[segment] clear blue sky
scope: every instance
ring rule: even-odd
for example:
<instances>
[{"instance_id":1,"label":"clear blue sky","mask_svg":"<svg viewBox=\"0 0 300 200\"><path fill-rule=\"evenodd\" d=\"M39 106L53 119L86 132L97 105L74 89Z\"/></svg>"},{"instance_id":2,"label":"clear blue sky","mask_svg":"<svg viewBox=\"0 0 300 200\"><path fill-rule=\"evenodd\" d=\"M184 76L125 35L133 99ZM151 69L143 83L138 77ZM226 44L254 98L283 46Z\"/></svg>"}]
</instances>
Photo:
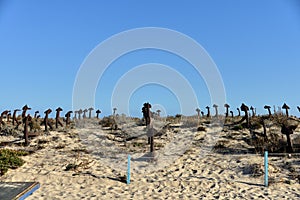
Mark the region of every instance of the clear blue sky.
<instances>
[{"instance_id":1,"label":"clear blue sky","mask_svg":"<svg viewBox=\"0 0 300 200\"><path fill-rule=\"evenodd\" d=\"M256 107L259 113L267 113L263 108L264 104L281 106L285 101L291 108L291 112L299 116L296 106L300 104L299 88L300 84L300 3L296 0L257 0L241 1L237 0L219 1L214 0L174 1L161 1L157 0L149 1L93 1L53 0L45 1L0 0L0 58L1 80L0 110L21 108L26 103L35 110L43 111L50 107L54 110L60 106L66 111L72 108L72 94L77 72L86 57L97 45L113 35L133 28L152 27L161 27L178 31L192 38L204 47L216 64L223 79L227 100L234 110L243 102L250 106ZM133 52L118 59L110 66L99 83L95 99L97 109L101 109L104 115L111 114L110 100L113 88L122 75L134 67L146 63L160 63L172 67L184 75L196 91L199 102L200 109L204 109L206 105L212 105L204 82L184 60L166 52L151 49L142 51ZM131 114L140 116L141 104L146 100L153 104L162 105L168 115L179 113L178 100L171 91L158 85L146 85L133 93L130 100L130 106Z\"/></svg>"}]
</instances>

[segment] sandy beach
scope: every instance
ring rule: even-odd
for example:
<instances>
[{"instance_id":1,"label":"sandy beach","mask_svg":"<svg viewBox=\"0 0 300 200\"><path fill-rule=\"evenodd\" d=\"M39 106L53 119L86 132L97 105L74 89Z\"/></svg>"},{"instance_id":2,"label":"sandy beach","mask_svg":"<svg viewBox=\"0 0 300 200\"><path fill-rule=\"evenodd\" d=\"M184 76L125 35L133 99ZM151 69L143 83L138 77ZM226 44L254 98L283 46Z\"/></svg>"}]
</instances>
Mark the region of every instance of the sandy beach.
<instances>
[{"instance_id":1,"label":"sandy beach","mask_svg":"<svg viewBox=\"0 0 300 200\"><path fill-rule=\"evenodd\" d=\"M27 199L173 199L296 199L300 197L300 190L299 177L292 177L295 173L299 175L299 157L282 156L269 158L269 187L264 187L263 155L250 153L253 148L240 139L249 137L247 131L226 131L207 125L205 131L198 131L193 128L169 128L163 136L158 137L155 141L161 144L156 146L155 159L151 161L144 159L149 149L145 138L141 137L139 141L146 144L138 146L131 141L124 143L119 140L116 133L97 124L97 120L87 120L78 128L67 130L63 128L43 134L32 139L29 146L24 147L14 144L8 145L4 148L27 150L33 153L22 157L26 163L17 169L10 170L0 178L2 182L37 181L42 186ZM132 154L131 163L131 183L126 185L127 155ZM219 143L214 142L213 149L207 139L212 130L220 134L218 138ZM218 152L217 146L220 142L228 148L238 150L234 153L226 154ZM145 127L126 124L127 131L138 133L143 131ZM11 136L1 136L1 142L12 139ZM119 152L117 157L112 156L115 152ZM179 145L184 143L184 147Z\"/></svg>"}]
</instances>

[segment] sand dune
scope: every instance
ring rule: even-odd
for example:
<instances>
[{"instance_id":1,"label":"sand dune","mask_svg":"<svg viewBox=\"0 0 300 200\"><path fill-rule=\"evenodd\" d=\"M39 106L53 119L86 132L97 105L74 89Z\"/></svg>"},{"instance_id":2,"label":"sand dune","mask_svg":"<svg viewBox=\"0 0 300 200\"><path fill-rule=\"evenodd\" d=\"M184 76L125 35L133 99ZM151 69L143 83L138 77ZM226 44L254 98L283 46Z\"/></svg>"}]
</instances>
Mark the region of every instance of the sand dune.
<instances>
[{"instance_id":1,"label":"sand dune","mask_svg":"<svg viewBox=\"0 0 300 200\"><path fill-rule=\"evenodd\" d=\"M97 123L90 120L81 124L79 128L68 130L53 131L33 139L28 147L22 147L14 145L5 148L34 150L35 152L23 158L26 162L21 168L15 169L0 177L1 181L39 181L42 187L27 199L121 199L244 199L258 198L269 199L296 199L300 197L300 188L299 179L291 177L291 166L298 170L299 165L299 157L270 157L270 187L264 187L263 170L263 157L258 154L245 154L246 150L252 147L234 138L247 136L247 132L223 132L220 128L207 125L206 132L198 132L193 128L183 128L176 131L169 129L161 136L155 139L157 145L154 157L151 161L142 158L147 157L149 148L145 134L133 141L123 141L121 135L114 133L110 130L101 129ZM243 153L223 154L217 152L213 147L229 133L233 138L224 143L229 147L241 149ZM128 186L125 182L126 178L127 158L128 153L132 155L131 168L132 166L131 182ZM123 130L129 131L132 136L143 132L145 127L132 124ZM1 141L12 139L7 136L2 136ZM118 133L122 134L122 128Z\"/></svg>"}]
</instances>

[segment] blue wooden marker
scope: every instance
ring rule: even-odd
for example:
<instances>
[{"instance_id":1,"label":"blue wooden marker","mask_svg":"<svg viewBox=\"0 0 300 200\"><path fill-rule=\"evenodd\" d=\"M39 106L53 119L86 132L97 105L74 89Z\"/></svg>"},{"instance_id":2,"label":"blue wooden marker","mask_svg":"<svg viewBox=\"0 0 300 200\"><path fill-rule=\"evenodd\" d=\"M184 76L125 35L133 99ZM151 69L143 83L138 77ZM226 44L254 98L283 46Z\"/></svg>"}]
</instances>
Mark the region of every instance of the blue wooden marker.
<instances>
[{"instance_id":1,"label":"blue wooden marker","mask_svg":"<svg viewBox=\"0 0 300 200\"><path fill-rule=\"evenodd\" d=\"M128 163L127 176L127 184L130 184L130 163L131 157L132 156L128 155L128 161L127 165Z\"/></svg>"},{"instance_id":2,"label":"blue wooden marker","mask_svg":"<svg viewBox=\"0 0 300 200\"><path fill-rule=\"evenodd\" d=\"M264 183L265 181L265 187L268 187L268 151L265 151L264 158L264 162L265 172L265 176L264 179L265 177Z\"/></svg>"}]
</instances>

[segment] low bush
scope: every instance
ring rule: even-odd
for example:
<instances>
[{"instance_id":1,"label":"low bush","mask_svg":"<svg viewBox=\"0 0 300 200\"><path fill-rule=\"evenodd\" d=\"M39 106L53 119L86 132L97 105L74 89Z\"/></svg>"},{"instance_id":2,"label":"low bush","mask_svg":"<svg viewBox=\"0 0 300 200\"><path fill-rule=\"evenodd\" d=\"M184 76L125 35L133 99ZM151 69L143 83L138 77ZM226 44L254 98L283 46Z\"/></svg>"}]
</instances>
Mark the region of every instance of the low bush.
<instances>
[{"instance_id":1,"label":"low bush","mask_svg":"<svg viewBox=\"0 0 300 200\"><path fill-rule=\"evenodd\" d=\"M19 156L24 156L29 154L28 152L12 150L8 149L0 149L0 175L4 175L8 170L9 169L15 169L23 165L26 162Z\"/></svg>"},{"instance_id":2,"label":"low bush","mask_svg":"<svg viewBox=\"0 0 300 200\"><path fill-rule=\"evenodd\" d=\"M114 128L113 127L117 126L117 124L115 120L112 116L108 116L110 117L105 117L98 123L104 127L110 127Z\"/></svg>"},{"instance_id":3,"label":"low bush","mask_svg":"<svg viewBox=\"0 0 300 200\"><path fill-rule=\"evenodd\" d=\"M243 125L239 124L240 125L236 125L231 129L237 131L239 130L242 130L244 128Z\"/></svg>"},{"instance_id":4,"label":"low bush","mask_svg":"<svg viewBox=\"0 0 300 200\"><path fill-rule=\"evenodd\" d=\"M253 123L252 123L250 127L252 128L250 129L258 129L262 128L262 126L259 122L255 122Z\"/></svg>"}]
</instances>

